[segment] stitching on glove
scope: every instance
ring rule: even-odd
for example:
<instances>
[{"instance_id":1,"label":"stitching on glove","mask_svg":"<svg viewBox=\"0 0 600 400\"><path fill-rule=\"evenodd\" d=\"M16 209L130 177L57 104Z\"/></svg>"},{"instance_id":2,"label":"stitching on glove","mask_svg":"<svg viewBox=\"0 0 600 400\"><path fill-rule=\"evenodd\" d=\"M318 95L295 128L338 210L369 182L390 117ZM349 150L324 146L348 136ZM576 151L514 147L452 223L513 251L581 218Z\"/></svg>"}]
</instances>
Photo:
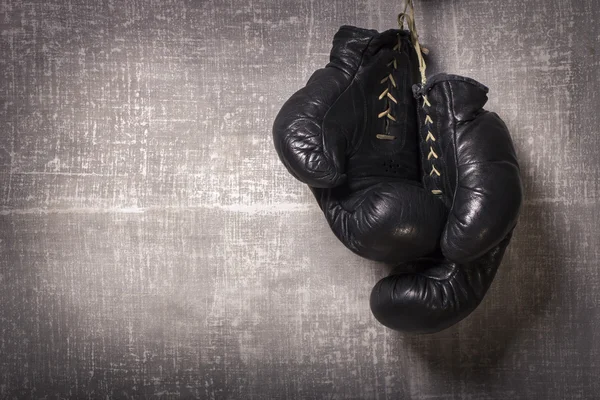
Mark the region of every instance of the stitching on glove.
<instances>
[{"instance_id":1,"label":"stitching on glove","mask_svg":"<svg viewBox=\"0 0 600 400\"><path fill-rule=\"evenodd\" d=\"M404 11L398 15L398 24L402 30L405 22L410 33L412 43L415 48L419 64L419 71L421 75L421 82L420 89L415 92L415 86L412 87L416 98L419 91L423 100L422 108L425 112L425 119L423 125L427 125L427 135L424 141L432 143L437 141L431 130L431 126L433 125L433 121L428 112L428 108L431 108L431 104L422 90L426 87L426 64L422 54L428 55L429 51L425 48L421 48L419 41L419 37L416 28L414 13L414 7L413 0L406 0L405 4ZM438 160L438 155L430 144L429 148L430 150L427 157L427 160L435 159ZM432 162L430 174L430 178L434 174L441 178L441 174ZM434 189L430 192L436 195L442 194L442 190ZM419 107L417 108L417 114L420 119ZM421 155L424 156L421 145ZM439 159L443 163L443 159Z\"/></svg>"},{"instance_id":2,"label":"stitching on glove","mask_svg":"<svg viewBox=\"0 0 600 400\"><path fill-rule=\"evenodd\" d=\"M388 140L394 140L395 138L395 136L382 134L377 134L376 137L377 139Z\"/></svg>"},{"instance_id":3,"label":"stitching on glove","mask_svg":"<svg viewBox=\"0 0 600 400\"><path fill-rule=\"evenodd\" d=\"M385 97L389 92L389 88L386 88L380 95L378 98L380 100L382 100L384 96Z\"/></svg>"},{"instance_id":4,"label":"stitching on glove","mask_svg":"<svg viewBox=\"0 0 600 400\"><path fill-rule=\"evenodd\" d=\"M391 73L390 74L380 81L380 83L385 83L389 79L391 82L394 88L397 88L396 83Z\"/></svg>"},{"instance_id":5,"label":"stitching on glove","mask_svg":"<svg viewBox=\"0 0 600 400\"><path fill-rule=\"evenodd\" d=\"M428 134L426 138L426 142L430 140L434 142L437 140L435 138L429 129L429 126L428 128ZM430 160L433 155L436 160L438 158L437 154L436 154L431 146L430 147L430 152L428 155L427 160ZM433 121L428 113L426 115L424 124L433 125ZM432 164L432 168L430 174L428 175L432 176L434 173L438 176L441 176L440 172L434 167L436 166Z\"/></svg>"},{"instance_id":6,"label":"stitching on glove","mask_svg":"<svg viewBox=\"0 0 600 400\"><path fill-rule=\"evenodd\" d=\"M423 95L423 105L422 107L425 111L425 118L424 125L427 125L427 135L425 139L426 142L430 142L429 149L430 150L427 156L427 160L432 160L432 158L438 160L439 158L438 154L436 153L431 144L437 140L431 131L431 126L433 125L433 121L429 114L427 109L431 107L431 104L425 95ZM434 175L434 174L441 178L441 173L435 166L432 161L431 170L429 174L430 177ZM440 195L444 193L439 189L432 189L431 193L435 195Z\"/></svg>"},{"instance_id":7,"label":"stitching on glove","mask_svg":"<svg viewBox=\"0 0 600 400\"><path fill-rule=\"evenodd\" d=\"M431 104L430 104L426 95L423 95L424 106L422 107L428 106L426 107L431 107Z\"/></svg>"},{"instance_id":8,"label":"stitching on glove","mask_svg":"<svg viewBox=\"0 0 600 400\"><path fill-rule=\"evenodd\" d=\"M414 5L412 0L406 0L405 4L404 11L398 15L398 23L401 29L403 28L405 21L410 32L411 39L416 51L419 64L419 69L421 76L421 88L426 87L426 64L422 54L428 55L429 51L425 48L421 47L418 39L419 37L416 28L414 13ZM433 125L433 121L425 109L425 118L424 125L428 125L428 133L425 139L426 142L434 142L437 140L431 131L431 125ZM438 160L438 156L431 145L430 147L430 151L426 159L429 160L433 157ZM423 94L423 109L432 107L426 95ZM431 176L435 173L439 178L441 174L432 163L432 169L428 176ZM437 195L442 194L441 190L435 189L430 191Z\"/></svg>"},{"instance_id":9,"label":"stitching on glove","mask_svg":"<svg viewBox=\"0 0 600 400\"><path fill-rule=\"evenodd\" d=\"M396 122L396 118L391 114L392 110L392 106L391 102L398 105L398 102L390 92L391 87L397 88L397 84L393 76L393 71L397 70L397 59L395 58L386 64L387 67L392 67L394 70L380 81L381 84L388 82L388 87L386 87L378 97L378 100L385 100L387 108L382 112L378 114L378 118L382 118L387 117L385 124L385 133L376 135L376 139L387 140L394 140L395 136L387 134L389 130L389 120ZM398 43L393 48L394 52L398 50L400 46L400 38L398 35Z\"/></svg>"},{"instance_id":10,"label":"stitching on glove","mask_svg":"<svg viewBox=\"0 0 600 400\"><path fill-rule=\"evenodd\" d=\"M430 153L429 153L427 158L428 160L432 157L434 157L436 160L438 157L438 156L435 152L431 146L430 147Z\"/></svg>"},{"instance_id":11,"label":"stitching on glove","mask_svg":"<svg viewBox=\"0 0 600 400\"><path fill-rule=\"evenodd\" d=\"M437 176L441 176L440 172L436 169L434 165L432 165L432 169L430 173L430 176L434 174L434 172Z\"/></svg>"}]
</instances>

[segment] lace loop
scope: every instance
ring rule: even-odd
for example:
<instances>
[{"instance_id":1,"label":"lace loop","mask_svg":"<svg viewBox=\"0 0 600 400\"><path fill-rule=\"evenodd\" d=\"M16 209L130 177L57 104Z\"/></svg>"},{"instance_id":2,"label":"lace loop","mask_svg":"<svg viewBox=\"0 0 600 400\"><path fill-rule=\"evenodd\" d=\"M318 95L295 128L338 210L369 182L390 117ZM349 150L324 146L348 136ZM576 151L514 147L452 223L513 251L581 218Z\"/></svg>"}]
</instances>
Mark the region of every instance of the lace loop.
<instances>
[{"instance_id":1,"label":"lace loop","mask_svg":"<svg viewBox=\"0 0 600 400\"><path fill-rule=\"evenodd\" d=\"M426 159L431 162L431 170L429 174L430 177L441 177L441 173L435 166L434 161L438 159L438 155L434 149L434 145L436 139L431 130L433 129L433 121L430 115L431 104L425 92L426 82L426 65L423 54L427 55L429 51L420 45L415 21L413 0L406 0L403 12L398 15L398 23L401 29L404 29L405 22L411 36L411 40L416 51L419 65L419 70L421 77L421 85L415 85L412 87L415 98L423 98L423 108L425 111L424 127L419 129L427 129L427 135L425 138L425 142L429 143L429 152ZM441 195L444 193L439 189L432 189L431 192L434 195Z\"/></svg>"},{"instance_id":2,"label":"lace loop","mask_svg":"<svg viewBox=\"0 0 600 400\"><path fill-rule=\"evenodd\" d=\"M411 36L411 39L416 51L419 63L419 69L421 76L422 85L425 85L426 81L426 64L423 55L430 52L426 49L421 47L418 38L414 14L414 7L413 0L406 0L405 4L404 11L398 15L398 23L400 28L403 29L405 22Z\"/></svg>"},{"instance_id":3,"label":"lace loop","mask_svg":"<svg viewBox=\"0 0 600 400\"><path fill-rule=\"evenodd\" d=\"M394 140L395 136L388 134L390 123L390 121L397 121L395 117L392 114L392 104L398 104L398 100L391 94L391 89L398 87L395 79L392 73L398 68L398 62L395 57L391 61L387 62L385 66L392 68L392 71L380 81L381 84L389 83L378 96L378 100L384 100L386 108L385 110L378 114L378 118L382 118L386 117L385 128L385 133L376 135L376 139L389 140ZM400 41L394 46L393 50L398 51L400 47Z\"/></svg>"}]
</instances>

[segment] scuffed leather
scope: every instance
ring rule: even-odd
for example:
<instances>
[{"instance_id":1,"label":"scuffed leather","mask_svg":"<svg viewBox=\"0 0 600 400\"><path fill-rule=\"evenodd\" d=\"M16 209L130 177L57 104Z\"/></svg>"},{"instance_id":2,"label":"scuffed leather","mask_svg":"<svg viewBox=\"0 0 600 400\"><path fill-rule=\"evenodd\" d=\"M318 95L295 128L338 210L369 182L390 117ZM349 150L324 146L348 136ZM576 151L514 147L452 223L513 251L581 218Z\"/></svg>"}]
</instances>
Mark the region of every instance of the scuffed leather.
<instances>
[{"instance_id":1,"label":"scuffed leather","mask_svg":"<svg viewBox=\"0 0 600 400\"><path fill-rule=\"evenodd\" d=\"M329 64L311 76L306 86L294 94L283 106L275 120L273 130L274 144L280 158L291 174L310 187L333 232L351 250L362 257L397 265L392 274L378 283L371 294L371 308L376 318L391 329L415 332L434 332L448 327L465 317L476 308L490 286L516 223L522 197L518 163L508 130L498 115L483 110L487 97L487 88L474 80L454 75L440 74L430 78L424 87L420 86L417 57L408 32L396 30L381 32L343 25L335 36ZM378 97L385 87L380 81L391 72L397 87L388 87L397 102L390 108L397 121L390 121L386 132L386 118L377 118L384 105ZM395 136L395 140L382 140L375 137L379 132ZM430 172L432 165L440 172L440 177ZM435 142L426 137L430 131L435 137ZM434 123L424 123L427 114ZM390 66L395 59L397 67L394 71ZM427 96L430 106L425 105L423 96ZM392 48L399 43L399 51ZM437 157L430 157L432 149Z\"/></svg>"}]
</instances>

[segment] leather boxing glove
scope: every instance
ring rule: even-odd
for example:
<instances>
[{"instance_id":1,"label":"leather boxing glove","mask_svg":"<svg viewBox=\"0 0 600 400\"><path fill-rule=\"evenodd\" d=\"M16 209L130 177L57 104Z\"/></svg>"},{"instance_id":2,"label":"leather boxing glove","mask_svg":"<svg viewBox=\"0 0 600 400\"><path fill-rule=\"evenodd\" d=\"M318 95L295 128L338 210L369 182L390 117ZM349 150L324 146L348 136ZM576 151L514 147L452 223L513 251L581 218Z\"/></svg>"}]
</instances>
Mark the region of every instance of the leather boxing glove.
<instances>
[{"instance_id":1,"label":"leather boxing glove","mask_svg":"<svg viewBox=\"0 0 600 400\"><path fill-rule=\"evenodd\" d=\"M285 103L275 121L273 131L275 147L283 163L293 175L310 186L334 233L352 251L369 259L399 264L392 274L378 283L371 294L371 307L376 318L388 327L412 332L433 332L449 326L468 315L479 303L491 283L515 224L521 199L521 189L518 167L509 134L501 120L494 114L483 111L487 89L471 79L449 75L437 75L424 86L415 85L419 80L418 57L408 32L397 30L382 32L345 26L335 35L330 64L315 72L306 85Z\"/></svg>"},{"instance_id":2,"label":"leather boxing glove","mask_svg":"<svg viewBox=\"0 0 600 400\"><path fill-rule=\"evenodd\" d=\"M275 147L281 159L292 175L310 186L334 233L349 249L366 258L388 262L401 262L429 254L437 248L446 218L447 211L444 203L427 191L420 182L418 127L416 116L416 101L412 92L412 86L418 78L417 56L407 31L391 30L382 33L343 25L335 36L329 65L313 74L305 87L294 94L283 106L275 120L273 131Z\"/></svg>"},{"instance_id":3,"label":"leather boxing glove","mask_svg":"<svg viewBox=\"0 0 600 400\"><path fill-rule=\"evenodd\" d=\"M516 223L522 199L522 190L517 160L508 129L496 114L484 110L488 89L474 80L454 75L441 74L429 79L424 87L414 86L415 96L419 99L418 116L420 122L419 139L423 171L422 178L423 186L447 205L449 213L441 238L439 251L426 257L398 266L390 276L380 281L371 292L371 308L376 318L386 326L400 330L420 332L434 332L448 327L464 318L478 306L492 282Z\"/></svg>"}]
</instances>

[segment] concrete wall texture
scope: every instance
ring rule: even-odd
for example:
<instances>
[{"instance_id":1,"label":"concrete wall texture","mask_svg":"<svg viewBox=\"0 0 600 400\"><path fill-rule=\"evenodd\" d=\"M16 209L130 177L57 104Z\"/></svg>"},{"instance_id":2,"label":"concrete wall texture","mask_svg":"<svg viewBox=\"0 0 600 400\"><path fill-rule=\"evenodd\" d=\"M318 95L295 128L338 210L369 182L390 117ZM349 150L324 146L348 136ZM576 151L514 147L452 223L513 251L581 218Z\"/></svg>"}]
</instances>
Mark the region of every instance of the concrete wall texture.
<instances>
[{"instance_id":1,"label":"concrete wall texture","mask_svg":"<svg viewBox=\"0 0 600 400\"><path fill-rule=\"evenodd\" d=\"M394 26L402 1L290 0L203 1L143 0L0 0L0 399L35 398L396 399L600 399L599 160L599 38L600 6L596 0L423 0L416 3L421 39L431 51L430 70L469 75L490 87L489 109L499 113L511 129L522 167L526 197L519 225L495 282L480 308L460 325L431 336L407 336L381 327L371 315L367 301L372 285L387 273L384 267L351 254L333 236L307 188L288 175L272 148L271 124L281 104L327 61L333 35L343 23L384 30Z\"/></svg>"}]
</instances>

